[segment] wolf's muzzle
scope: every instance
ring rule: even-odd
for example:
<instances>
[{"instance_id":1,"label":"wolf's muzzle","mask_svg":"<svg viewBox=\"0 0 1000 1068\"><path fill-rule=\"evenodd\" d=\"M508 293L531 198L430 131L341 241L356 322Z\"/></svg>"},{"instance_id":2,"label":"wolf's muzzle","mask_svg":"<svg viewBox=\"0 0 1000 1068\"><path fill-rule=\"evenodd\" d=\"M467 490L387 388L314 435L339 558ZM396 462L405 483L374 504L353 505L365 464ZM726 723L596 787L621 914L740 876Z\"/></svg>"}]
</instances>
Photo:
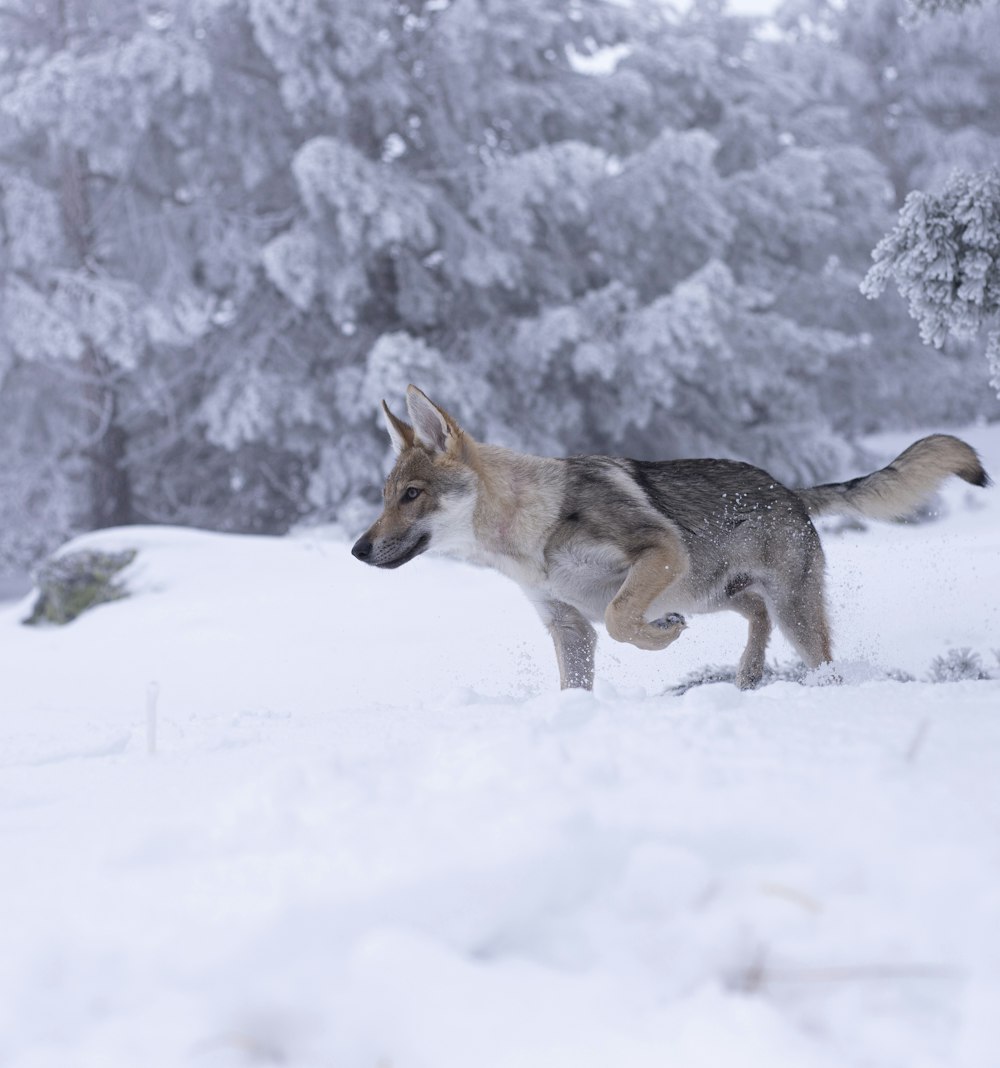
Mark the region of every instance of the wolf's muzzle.
<instances>
[{"instance_id":1,"label":"wolf's muzzle","mask_svg":"<svg viewBox=\"0 0 1000 1068\"><path fill-rule=\"evenodd\" d=\"M394 569L408 562L425 550L429 544L431 536L427 533L423 533L408 547L399 552L400 539L396 538L381 541L376 549L375 543L367 534L358 539L352 549L352 554L360 560L370 565L385 569ZM399 555L392 555L395 551Z\"/></svg>"}]
</instances>

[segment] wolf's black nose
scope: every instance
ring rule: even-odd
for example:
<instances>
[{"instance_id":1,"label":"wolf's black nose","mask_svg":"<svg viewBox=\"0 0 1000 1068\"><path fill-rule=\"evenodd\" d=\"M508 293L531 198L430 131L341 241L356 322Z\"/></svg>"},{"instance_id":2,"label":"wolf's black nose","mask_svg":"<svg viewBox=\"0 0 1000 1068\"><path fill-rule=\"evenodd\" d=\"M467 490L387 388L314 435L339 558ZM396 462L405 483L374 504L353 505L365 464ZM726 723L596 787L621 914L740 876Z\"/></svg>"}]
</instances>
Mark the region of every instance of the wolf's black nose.
<instances>
[{"instance_id":1,"label":"wolf's black nose","mask_svg":"<svg viewBox=\"0 0 1000 1068\"><path fill-rule=\"evenodd\" d=\"M365 560L370 556L373 546L373 542L366 536L362 536L354 545L352 549L352 554L360 560Z\"/></svg>"}]
</instances>

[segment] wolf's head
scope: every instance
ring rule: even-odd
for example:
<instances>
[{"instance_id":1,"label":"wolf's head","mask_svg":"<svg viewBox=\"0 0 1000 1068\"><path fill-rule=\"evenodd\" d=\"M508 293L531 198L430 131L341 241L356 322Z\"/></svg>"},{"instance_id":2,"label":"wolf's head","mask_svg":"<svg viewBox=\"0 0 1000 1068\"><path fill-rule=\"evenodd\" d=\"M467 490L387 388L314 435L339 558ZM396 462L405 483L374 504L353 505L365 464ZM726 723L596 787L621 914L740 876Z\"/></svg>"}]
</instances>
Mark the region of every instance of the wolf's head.
<instances>
[{"instance_id":1,"label":"wolf's head","mask_svg":"<svg viewBox=\"0 0 1000 1068\"><path fill-rule=\"evenodd\" d=\"M472 516L477 496L476 445L453 418L412 384L407 389L407 409L412 426L395 417L383 400L382 406L388 432L398 458L385 482L383 512L369 530L352 547L353 556L371 565L384 568L397 568L431 547L463 553L474 543Z\"/></svg>"}]
</instances>

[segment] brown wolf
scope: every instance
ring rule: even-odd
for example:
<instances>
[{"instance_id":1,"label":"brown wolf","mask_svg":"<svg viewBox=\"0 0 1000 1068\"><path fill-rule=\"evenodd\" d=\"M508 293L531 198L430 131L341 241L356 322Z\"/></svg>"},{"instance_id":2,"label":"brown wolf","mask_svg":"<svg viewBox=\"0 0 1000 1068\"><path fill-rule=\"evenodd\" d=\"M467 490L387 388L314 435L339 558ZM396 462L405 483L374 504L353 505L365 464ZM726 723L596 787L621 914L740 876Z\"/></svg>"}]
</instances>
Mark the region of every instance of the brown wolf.
<instances>
[{"instance_id":1,"label":"brown wolf","mask_svg":"<svg viewBox=\"0 0 1000 1068\"><path fill-rule=\"evenodd\" d=\"M358 559L381 568L396 568L430 548L495 568L515 580L533 602L553 638L563 688L592 688L597 635L590 621L603 621L611 638L649 650L664 649L682 634L686 614L734 610L749 620L749 639L738 668L737 685L750 689L760 682L773 619L811 669L831 660L831 643L824 602L824 555L810 516L842 514L889 520L906 516L950 474L981 487L990 482L974 449L957 438L938 434L919 439L884 469L854 480L792 491L754 465L726 460L702 459L650 462L600 456L542 458L474 441L452 417L411 384L406 395L411 426L397 418L383 401L384 415L397 458L384 486L384 512L351 550Z\"/></svg>"}]
</instances>

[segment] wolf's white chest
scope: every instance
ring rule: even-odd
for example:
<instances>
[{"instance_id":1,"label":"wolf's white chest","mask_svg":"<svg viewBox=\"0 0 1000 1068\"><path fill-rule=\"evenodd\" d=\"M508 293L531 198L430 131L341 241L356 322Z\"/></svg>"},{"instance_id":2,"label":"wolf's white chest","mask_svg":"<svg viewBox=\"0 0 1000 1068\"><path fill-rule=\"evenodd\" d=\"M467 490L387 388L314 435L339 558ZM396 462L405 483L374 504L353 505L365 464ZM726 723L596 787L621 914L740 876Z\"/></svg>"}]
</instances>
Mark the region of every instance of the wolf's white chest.
<instances>
[{"instance_id":1,"label":"wolf's white chest","mask_svg":"<svg viewBox=\"0 0 1000 1068\"><path fill-rule=\"evenodd\" d=\"M615 547L605 545L577 546L562 548L549 563L544 588L548 595L572 605L592 620L602 620L608 605L621 586L627 573L628 563L623 553Z\"/></svg>"}]
</instances>

